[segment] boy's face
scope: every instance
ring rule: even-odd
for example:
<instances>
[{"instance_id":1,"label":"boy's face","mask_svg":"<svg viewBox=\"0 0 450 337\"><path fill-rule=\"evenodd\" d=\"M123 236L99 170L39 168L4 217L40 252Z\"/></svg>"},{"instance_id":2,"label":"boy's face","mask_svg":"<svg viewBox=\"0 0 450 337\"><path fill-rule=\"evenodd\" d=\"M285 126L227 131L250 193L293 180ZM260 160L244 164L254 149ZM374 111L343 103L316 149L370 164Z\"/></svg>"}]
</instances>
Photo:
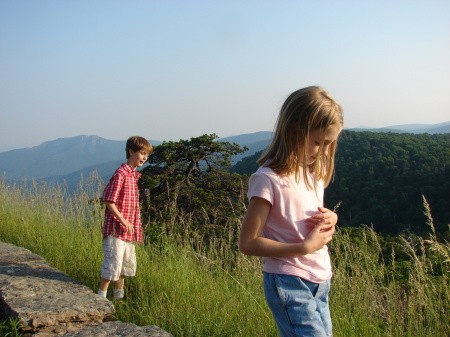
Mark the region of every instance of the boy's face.
<instances>
[{"instance_id":1,"label":"boy's face","mask_svg":"<svg viewBox=\"0 0 450 337\"><path fill-rule=\"evenodd\" d=\"M143 150L137 151L129 150L130 154L130 156L127 162L127 163L135 169L138 167L141 167L147 161L148 157L149 154L145 151Z\"/></svg>"}]
</instances>

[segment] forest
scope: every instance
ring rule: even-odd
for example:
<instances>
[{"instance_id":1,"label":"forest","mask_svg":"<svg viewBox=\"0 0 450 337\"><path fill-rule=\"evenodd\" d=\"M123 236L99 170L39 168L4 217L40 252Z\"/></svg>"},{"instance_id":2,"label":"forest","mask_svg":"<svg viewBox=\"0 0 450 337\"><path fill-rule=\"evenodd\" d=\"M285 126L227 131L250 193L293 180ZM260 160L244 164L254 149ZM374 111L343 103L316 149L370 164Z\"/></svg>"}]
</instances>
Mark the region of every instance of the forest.
<instances>
[{"instance_id":1,"label":"forest","mask_svg":"<svg viewBox=\"0 0 450 337\"><path fill-rule=\"evenodd\" d=\"M338 204L339 227L357 227L364 225L372 227L379 233L394 235L406 232L422 235L430 230L426 223L423 206L423 197L428 201L437 231L448 236L448 225L450 221L450 134L412 134L343 131L339 139L336 155L335 177L325 192L325 206L332 209ZM256 161L261 151L235 164L229 171L241 174L250 175L258 169Z\"/></svg>"}]
</instances>

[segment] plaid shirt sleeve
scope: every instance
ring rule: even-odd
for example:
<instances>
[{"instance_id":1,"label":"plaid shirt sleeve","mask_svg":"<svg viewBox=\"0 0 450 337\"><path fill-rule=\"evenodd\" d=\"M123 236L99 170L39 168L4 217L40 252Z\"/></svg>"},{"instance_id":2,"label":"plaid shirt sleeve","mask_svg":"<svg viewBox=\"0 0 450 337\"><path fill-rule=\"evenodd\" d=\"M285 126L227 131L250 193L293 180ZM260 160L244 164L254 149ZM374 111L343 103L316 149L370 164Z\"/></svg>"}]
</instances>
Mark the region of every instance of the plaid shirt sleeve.
<instances>
[{"instance_id":1,"label":"plaid shirt sleeve","mask_svg":"<svg viewBox=\"0 0 450 337\"><path fill-rule=\"evenodd\" d=\"M118 170L116 170L116 171L111 178L109 182L105 188L103 192L102 200L105 201L109 201L115 203L117 203L118 197L120 192L121 192L125 178L123 174Z\"/></svg>"},{"instance_id":2,"label":"plaid shirt sleeve","mask_svg":"<svg viewBox=\"0 0 450 337\"><path fill-rule=\"evenodd\" d=\"M124 241L134 241L140 243L142 242L142 226L140 216L139 194L137 182L141 174L132 169L128 164L123 164L113 175L104 190L102 197L102 201L109 201L115 203L116 207L123 217L134 225L134 234L127 234L125 227L121 224L119 220L115 218L106 207L105 214L105 219L103 229L103 238L112 235Z\"/></svg>"}]
</instances>

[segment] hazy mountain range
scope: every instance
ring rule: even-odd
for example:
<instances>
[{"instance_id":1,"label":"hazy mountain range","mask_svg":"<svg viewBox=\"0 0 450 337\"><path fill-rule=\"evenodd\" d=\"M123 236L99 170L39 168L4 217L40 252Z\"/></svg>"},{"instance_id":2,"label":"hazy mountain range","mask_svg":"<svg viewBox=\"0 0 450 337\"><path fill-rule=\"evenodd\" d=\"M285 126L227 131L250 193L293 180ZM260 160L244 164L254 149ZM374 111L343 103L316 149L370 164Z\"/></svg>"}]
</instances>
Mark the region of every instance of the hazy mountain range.
<instances>
[{"instance_id":1,"label":"hazy mountain range","mask_svg":"<svg viewBox=\"0 0 450 337\"><path fill-rule=\"evenodd\" d=\"M381 128L373 128L365 127L353 128L345 129L351 131L361 131L384 132L407 133L419 134L426 133L433 134L437 134L450 133L450 122L443 122L445 123L433 124L432 125L426 124L417 124L397 125Z\"/></svg>"},{"instance_id":2,"label":"hazy mountain range","mask_svg":"<svg viewBox=\"0 0 450 337\"><path fill-rule=\"evenodd\" d=\"M66 181L69 186L76 186L81 176L86 177L92 172L96 170L105 183L114 171L121 163L126 161L125 152L125 140L121 141L108 140L97 136L88 136L84 135L70 138L62 138L46 142L34 147L14 150L0 153L0 174L4 175L7 180L36 179L44 178L49 181ZM272 131L262 131L254 133L238 135L219 139L219 141L226 141L248 147L249 151L233 158L235 162L265 148L271 139ZM421 124L399 125L375 129L361 127L346 130L360 131L411 133L450 133L450 122L431 125ZM159 145L163 141L149 140L154 146Z\"/></svg>"}]
</instances>

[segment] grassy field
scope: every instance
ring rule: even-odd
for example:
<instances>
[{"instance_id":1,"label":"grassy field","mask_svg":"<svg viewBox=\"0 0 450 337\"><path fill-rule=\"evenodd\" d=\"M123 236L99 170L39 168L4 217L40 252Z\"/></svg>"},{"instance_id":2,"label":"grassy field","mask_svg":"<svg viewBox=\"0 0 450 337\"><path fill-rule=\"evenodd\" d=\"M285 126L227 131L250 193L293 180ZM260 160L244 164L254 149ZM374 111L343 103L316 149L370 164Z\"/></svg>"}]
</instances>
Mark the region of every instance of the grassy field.
<instances>
[{"instance_id":1,"label":"grassy field","mask_svg":"<svg viewBox=\"0 0 450 337\"><path fill-rule=\"evenodd\" d=\"M161 234L155 242L138 246L138 276L126 280L126 300L116 304L116 317L120 320L141 325L157 325L178 337L189 336L278 336L271 314L264 300L261 283L262 273L259 259L245 256L237 252L236 238L219 239L203 246L201 237L195 242L193 234L172 236ZM403 236L397 239L395 249L386 255L384 240L368 227L355 230L339 230L330 245L334 269L330 298L335 337L349 336L450 336L449 310L450 306L450 287L449 282L450 248L448 243L440 243L433 231L427 239L414 236ZM89 202L93 198L98 198L102 190L94 176L82 181L75 195L67 196L64 186L48 186L43 183L9 185L0 180L0 240L24 247L43 257L55 267L97 291L102 254L101 245L101 230L103 211L100 204ZM240 226L240 216L230 220L230 226ZM189 231L189 224L183 223L183 231ZM430 228L433 229L431 216L428 210ZM166 220L173 226L175 218Z\"/></svg>"}]
</instances>

